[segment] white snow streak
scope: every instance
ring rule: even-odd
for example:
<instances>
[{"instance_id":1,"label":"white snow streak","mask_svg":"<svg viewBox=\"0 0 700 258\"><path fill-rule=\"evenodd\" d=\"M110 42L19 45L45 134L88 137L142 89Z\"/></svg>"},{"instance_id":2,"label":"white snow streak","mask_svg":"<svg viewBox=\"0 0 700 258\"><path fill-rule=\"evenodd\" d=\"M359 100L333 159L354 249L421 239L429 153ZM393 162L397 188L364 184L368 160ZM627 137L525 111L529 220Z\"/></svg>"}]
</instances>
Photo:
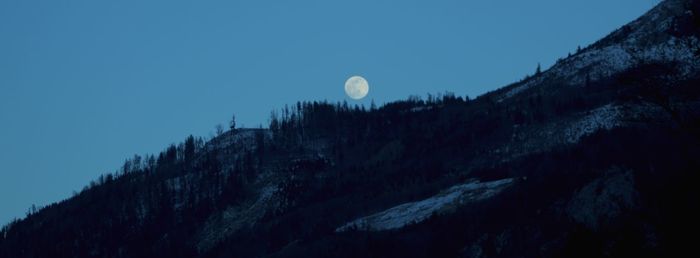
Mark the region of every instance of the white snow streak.
<instances>
[{"instance_id":1,"label":"white snow streak","mask_svg":"<svg viewBox=\"0 0 700 258\"><path fill-rule=\"evenodd\" d=\"M513 183L514 179L510 178L495 181L485 182L476 181L465 184L454 186L434 196L424 200L402 204L381 212L354 220L336 229L336 232L341 232L353 229L377 231L395 229L400 228L408 224L424 221L434 213L443 213L457 206L468 203L492 197Z\"/></svg>"},{"instance_id":2,"label":"white snow streak","mask_svg":"<svg viewBox=\"0 0 700 258\"><path fill-rule=\"evenodd\" d=\"M622 125L621 117L624 116L620 106L616 106L609 104L590 111L589 110L588 114L581 119L575 122L565 130L565 134L566 140L570 143L578 142L581 137L591 134L602 129L609 130Z\"/></svg>"}]
</instances>

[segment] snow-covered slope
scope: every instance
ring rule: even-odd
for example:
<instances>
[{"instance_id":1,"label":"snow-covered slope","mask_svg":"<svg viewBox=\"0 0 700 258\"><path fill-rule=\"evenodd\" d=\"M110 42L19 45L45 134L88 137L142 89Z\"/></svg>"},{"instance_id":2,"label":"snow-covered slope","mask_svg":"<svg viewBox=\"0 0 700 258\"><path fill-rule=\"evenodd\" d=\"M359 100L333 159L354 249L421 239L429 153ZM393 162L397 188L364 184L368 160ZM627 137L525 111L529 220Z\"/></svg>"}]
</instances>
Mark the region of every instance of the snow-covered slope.
<instances>
[{"instance_id":1,"label":"snow-covered slope","mask_svg":"<svg viewBox=\"0 0 700 258\"><path fill-rule=\"evenodd\" d=\"M694 14L684 5L690 4L685 0L666 0L635 21L622 27L603 39L573 56L562 60L543 73L511 88L503 93L497 100L501 101L510 98L530 88L535 87L543 83L556 81L571 86L584 86L587 81L597 81L644 63L672 63L677 65L679 79L689 76L697 72L700 67L700 59L698 55L700 48L697 32L686 31L687 23L692 22Z\"/></svg>"},{"instance_id":2,"label":"snow-covered slope","mask_svg":"<svg viewBox=\"0 0 700 258\"><path fill-rule=\"evenodd\" d=\"M257 197L244 204L236 206L231 206L227 208L222 212L211 217L204 225L198 237L197 249L200 251L208 250L230 235L243 228L253 226L262 217L271 204L276 187L271 185L266 185L260 189Z\"/></svg>"},{"instance_id":3,"label":"snow-covered slope","mask_svg":"<svg viewBox=\"0 0 700 258\"><path fill-rule=\"evenodd\" d=\"M675 123L671 114L658 104L646 102L633 102L629 103L610 103L585 111L571 114L564 118L551 121L546 123L531 125L514 125L510 141L504 142L490 148L490 154L496 157L502 163L531 154L551 150L559 146L576 144L585 137L600 131L635 125L641 123L670 124Z\"/></svg>"},{"instance_id":4,"label":"snow-covered slope","mask_svg":"<svg viewBox=\"0 0 700 258\"><path fill-rule=\"evenodd\" d=\"M337 228L335 232L341 232L355 229L360 230L369 230L374 231L396 229L400 228L411 223L417 223L426 220L433 214L439 214L448 212L458 206L492 197L514 183L515 179L510 178L494 181L485 182L473 181L465 184L454 186L432 197L419 201L402 204L378 213L357 219Z\"/></svg>"}]
</instances>

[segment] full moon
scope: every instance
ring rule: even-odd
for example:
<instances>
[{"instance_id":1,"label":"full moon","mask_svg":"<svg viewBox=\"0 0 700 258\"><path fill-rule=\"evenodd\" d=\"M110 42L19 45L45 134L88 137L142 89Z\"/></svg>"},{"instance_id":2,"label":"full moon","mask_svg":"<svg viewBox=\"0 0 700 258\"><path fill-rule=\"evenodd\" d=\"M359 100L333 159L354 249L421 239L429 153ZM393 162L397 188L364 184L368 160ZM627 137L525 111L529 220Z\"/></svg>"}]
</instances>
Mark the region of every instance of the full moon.
<instances>
[{"instance_id":1,"label":"full moon","mask_svg":"<svg viewBox=\"0 0 700 258\"><path fill-rule=\"evenodd\" d=\"M366 79L360 76L351 76L345 83L345 91L348 96L353 99L358 100L364 98L368 94L369 90L369 85Z\"/></svg>"}]
</instances>

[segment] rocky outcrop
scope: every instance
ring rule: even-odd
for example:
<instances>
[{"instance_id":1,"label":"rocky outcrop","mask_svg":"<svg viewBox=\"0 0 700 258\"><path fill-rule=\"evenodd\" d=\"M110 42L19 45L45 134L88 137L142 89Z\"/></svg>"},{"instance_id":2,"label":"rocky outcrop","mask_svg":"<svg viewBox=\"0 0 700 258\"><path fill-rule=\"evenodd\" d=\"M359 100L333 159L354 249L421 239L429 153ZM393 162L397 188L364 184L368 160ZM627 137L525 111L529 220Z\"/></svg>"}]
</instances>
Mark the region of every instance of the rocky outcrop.
<instances>
[{"instance_id":1,"label":"rocky outcrop","mask_svg":"<svg viewBox=\"0 0 700 258\"><path fill-rule=\"evenodd\" d=\"M592 230L596 230L602 225L611 222L624 212L638 207L638 193L635 188L634 175L629 171L623 171L617 168L613 168L605 177L594 180L577 191L567 205L566 212L573 220L584 225Z\"/></svg>"}]
</instances>

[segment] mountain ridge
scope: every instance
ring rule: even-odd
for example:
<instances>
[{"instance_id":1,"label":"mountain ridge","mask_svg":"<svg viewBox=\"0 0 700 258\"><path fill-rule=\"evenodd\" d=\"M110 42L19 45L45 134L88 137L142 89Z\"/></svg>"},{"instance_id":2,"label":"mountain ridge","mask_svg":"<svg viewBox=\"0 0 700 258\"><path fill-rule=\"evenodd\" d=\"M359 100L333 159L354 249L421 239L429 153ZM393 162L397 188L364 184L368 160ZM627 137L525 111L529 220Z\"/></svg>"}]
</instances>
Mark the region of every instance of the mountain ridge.
<instances>
[{"instance_id":1,"label":"mountain ridge","mask_svg":"<svg viewBox=\"0 0 700 258\"><path fill-rule=\"evenodd\" d=\"M634 21L621 27L602 39L579 51L572 56L560 60L549 69L538 75L516 84L499 89L495 92L507 90L503 95L498 97L500 101L540 83L547 80L560 80L571 86L584 85L588 82L601 79L644 62L677 62L683 66L681 76L691 76L691 72L697 73L699 63L697 56L700 51L698 47L698 32L692 28L700 23L694 13L700 12L696 2L683 0L673 0L662 2L642 16Z\"/></svg>"},{"instance_id":2,"label":"mountain ridge","mask_svg":"<svg viewBox=\"0 0 700 258\"><path fill-rule=\"evenodd\" d=\"M120 174L106 176L76 196L47 207L1 229L0 257L143 257L157 255L176 257L256 257L399 256L410 257L621 256L665 256L691 249L690 240L679 239L679 226L698 227L689 208L697 207L692 183L700 166L693 158L700 151L699 41L699 1L667 0L636 20L550 68L523 81L470 100L448 94L434 98L399 101L368 110L323 102L304 102L273 115L268 129L233 129L206 142L192 137L156 155L127 161ZM415 204L443 203L430 201L452 192L469 197L469 191L455 192L455 187L473 182L495 182L517 178L508 188L472 202L461 196L447 208L429 206L430 216L404 217L410 222L380 230L363 230L360 224Z\"/></svg>"}]
</instances>

